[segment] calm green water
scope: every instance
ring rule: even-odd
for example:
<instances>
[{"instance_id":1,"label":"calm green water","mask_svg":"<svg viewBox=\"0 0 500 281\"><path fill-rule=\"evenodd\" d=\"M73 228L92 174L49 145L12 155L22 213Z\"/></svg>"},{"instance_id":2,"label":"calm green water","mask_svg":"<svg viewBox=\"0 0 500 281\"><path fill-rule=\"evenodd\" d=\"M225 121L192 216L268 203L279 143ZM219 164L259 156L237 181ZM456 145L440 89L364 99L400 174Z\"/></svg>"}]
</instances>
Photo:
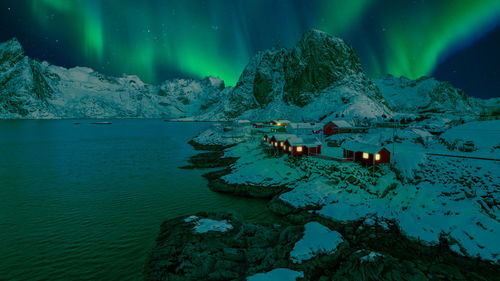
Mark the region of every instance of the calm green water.
<instances>
[{"instance_id":1,"label":"calm green water","mask_svg":"<svg viewBox=\"0 0 500 281\"><path fill-rule=\"evenodd\" d=\"M272 221L276 218L265 208L265 202L215 193L210 191L201 175L204 171L179 169L188 157L196 153L186 142L203 129L209 127L210 123L168 123L161 120L114 120L112 125L90 125L88 120L64 120L30 121L0 121L0 280L141 280L145 260L163 220L200 211L232 210L253 221Z\"/></svg>"}]
</instances>

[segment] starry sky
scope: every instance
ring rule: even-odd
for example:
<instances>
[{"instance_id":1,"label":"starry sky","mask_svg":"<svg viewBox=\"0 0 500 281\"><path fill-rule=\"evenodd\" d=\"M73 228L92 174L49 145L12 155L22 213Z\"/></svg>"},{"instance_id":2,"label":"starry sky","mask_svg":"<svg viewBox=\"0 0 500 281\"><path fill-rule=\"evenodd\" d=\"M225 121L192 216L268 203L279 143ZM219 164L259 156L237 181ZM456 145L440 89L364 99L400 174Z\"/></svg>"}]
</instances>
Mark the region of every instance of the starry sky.
<instances>
[{"instance_id":1,"label":"starry sky","mask_svg":"<svg viewBox=\"0 0 500 281\"><path fill-rule=\"evenodd\" d=\"M414 79L427 75L434 76L464 90L468 95L486 98L500 96L500 51L500 0L286 0L46 0L3 0L0 4L0 42L16 36L30 57L67 67L86 66L109 75L135 74L148 83L158 83L167 79L182 77L202 78L211 75L220 77L229 85L234 85L249 59L258 52L274 47L293 47L306 30L314 28L345 39L355 48L369 77L375 78L387 73Z\"/></svg>"}]
</instances>

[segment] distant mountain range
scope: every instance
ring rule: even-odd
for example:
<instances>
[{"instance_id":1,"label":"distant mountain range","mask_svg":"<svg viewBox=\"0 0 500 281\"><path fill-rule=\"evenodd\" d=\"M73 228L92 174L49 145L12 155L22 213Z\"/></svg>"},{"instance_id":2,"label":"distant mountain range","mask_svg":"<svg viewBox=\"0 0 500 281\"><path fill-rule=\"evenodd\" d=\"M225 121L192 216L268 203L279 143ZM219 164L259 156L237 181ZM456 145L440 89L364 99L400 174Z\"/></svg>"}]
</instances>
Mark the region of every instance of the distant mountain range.
<instances>
[{"instance_id":1,"label":"distant mountain range","mask_svg":"<svg viewBox=\"0 0 500 281\"><path fill-rule=\"evenodd\" d=\"M155 118L199 120L221 120L240 118L257 120L262 119L319 120L339 115L351 118L379 118L396 114L445 113L455 115L472 115L499 110L500 99L482 100L468 97L460 90L453 88L448 82L441 82L429 77L413 80L388 76L373 80L367 78L358 57L353 48L341 39L316 30L306 31L294 49L276 48L259 53L250 60L235 87L226 87L220 78L209 77L202 80L188 79L178 79L167 81L159 85L150 85L143 82L136 76L110 77L96 72L89 68L79 67L69 69L34 60L26 56L20 43L15 39L0 44L0 118L9 119L94 118Z\"/></svg>"}]
</instances>

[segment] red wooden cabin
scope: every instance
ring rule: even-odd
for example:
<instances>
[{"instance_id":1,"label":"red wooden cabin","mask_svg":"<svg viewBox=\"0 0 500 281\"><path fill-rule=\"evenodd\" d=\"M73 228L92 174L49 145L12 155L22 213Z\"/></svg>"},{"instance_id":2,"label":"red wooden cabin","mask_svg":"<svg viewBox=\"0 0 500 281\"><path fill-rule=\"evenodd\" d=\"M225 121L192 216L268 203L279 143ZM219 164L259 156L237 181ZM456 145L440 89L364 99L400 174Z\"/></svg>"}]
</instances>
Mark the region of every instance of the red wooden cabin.
<instances>
[{"instance_id":1,"label":"red wooden cabin","mask_svg":"<svg viewBox=\"0 0 500 281\"><path fill-rule=\"evenodd\" d=\"M386 163L390 163L390 152L384 147L367 144L357 143L349 143L342 145L344 158L348 159L368 165L374 165Z\"/></svg>"},{"instance_id":2,"label":"red wooden cabin","mask_svg":"<svg viewBox=\"0 0 500 281\"><path fill-rule=\"evenodd\" d=\"M284 146L284 150L287 154L292 156L307 155L314 155L321 154L321 143L318 139L314 138L303 139L295 137L296 138L286 139Z\"/></svg>"},{"instance_id":3,"label":"red wooden cabin","mask_svg":"<svg viewBox=\"0 0 500 281\"><path fill-rule=\"evenodd\" d=\"M264 134L263 138L263 142L265 143L269 143L269 139L267 138L269 138L267 134Z\"/></svg>"},{"instance_id":4,"label":"red wooden cabin","mask_svg":"<svg viewBox=\"0 0 500 281\"><path fill-rule=\"evenodd\" d=\"M276 141L275 149L279 151L284 151L285 142L289 139L294 138L296 138L296 136L292 134L276 134L272 137L274 137Z\"/></svg>"},{"instance_id":5,"label":"red wooden cabin","mask_svg":"<svg viewBox=\"0 0 500 281\"><path fill-rule=\"evenodd\" d=\"M276 140L275 136L270 136L272 137L268 138L268 142L271 146L275 147Z\"/></svg>"},{"instance_id":6,"label":"red wooden cabin","mask_svg":"<svg viewBox=\"0 0 500 281\"><path fill-rule=\"evenodd\" d=\"M344 133L350 133L352 129L352 125L347 122L343 120L334 120L325 124L323 128L323 134L327 136Z\"/></svg>"}]
</instances>

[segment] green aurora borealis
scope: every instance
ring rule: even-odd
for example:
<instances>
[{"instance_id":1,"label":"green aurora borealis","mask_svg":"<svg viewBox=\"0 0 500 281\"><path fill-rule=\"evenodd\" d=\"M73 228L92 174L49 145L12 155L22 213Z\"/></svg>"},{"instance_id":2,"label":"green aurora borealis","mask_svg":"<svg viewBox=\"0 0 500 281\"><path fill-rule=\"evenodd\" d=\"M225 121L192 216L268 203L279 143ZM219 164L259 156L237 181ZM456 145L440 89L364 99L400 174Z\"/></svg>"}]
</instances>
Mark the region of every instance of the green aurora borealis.
<instances>
[{"instance_id":1,"label":"green aurora borealis","mask_svg":"<svg viewBox=\"0 0 500 281\"><path fill-rule=\"evenodd\" d=\"M31 0L26 8L38 24L37 32L58 37L66 52L70 52L98 70L103 66L108 74L135 73L145 81L156 83L165 79L180 76L190 76L200 78L211 75L221 77L229 85L234 85L247 62L256 52L276 46L292 47L306 29L315 28L343 38L353 45L359 54L368 74L373 77L388 73L398 76L403 75L414 79L431 74L438 64L463 46L470 44L500 23L500 0L387 1L377 0L329 1L277 1L257 0L249 1L235 0L191 1L187 0L167 1L154 0L136 1L108 0Z\"/></svg>"}]
</instances>

